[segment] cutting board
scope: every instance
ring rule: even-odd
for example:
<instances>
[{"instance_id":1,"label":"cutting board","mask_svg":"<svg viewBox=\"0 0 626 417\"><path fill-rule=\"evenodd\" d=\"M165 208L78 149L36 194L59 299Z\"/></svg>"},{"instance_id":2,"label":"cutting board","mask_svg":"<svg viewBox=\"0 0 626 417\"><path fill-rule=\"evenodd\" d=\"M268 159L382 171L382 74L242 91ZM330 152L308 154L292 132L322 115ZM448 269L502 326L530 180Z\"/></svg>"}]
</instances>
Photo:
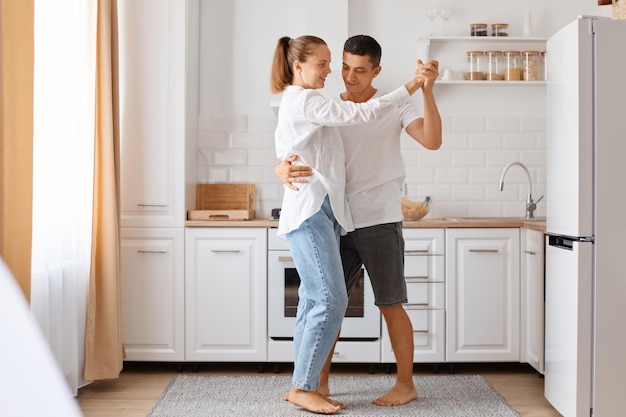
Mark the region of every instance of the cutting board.
<instances>
[{"instance_id":1,"label":"cutting board","mask_svg":"<svg viewBox=\"0 0 626 417\"><path fill-rule=\"evenodd\" d=\"M188 220L250 220L255 218L256 202L256 188L255 184L197 184L196 191L196 210L190 210L188 213Z\"/></svg>"}]
</instances>

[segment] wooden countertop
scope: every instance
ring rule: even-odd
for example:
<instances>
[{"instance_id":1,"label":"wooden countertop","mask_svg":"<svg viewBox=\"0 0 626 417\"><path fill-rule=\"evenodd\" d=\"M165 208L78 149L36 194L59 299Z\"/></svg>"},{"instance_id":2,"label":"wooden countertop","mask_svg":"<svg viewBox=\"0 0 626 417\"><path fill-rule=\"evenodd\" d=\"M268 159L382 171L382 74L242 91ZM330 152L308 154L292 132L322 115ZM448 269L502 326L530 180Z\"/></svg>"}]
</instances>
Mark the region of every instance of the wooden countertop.
<instances>
[{"instance_id":1,"label":"wooden countertop","mask_svg":"<svg viewBox=\"0 0 626 417\"><path fill-rule=\"evenodd\" d=\"M417 221L403 221L403 228L527 228L544 231L546 226L545 222L545 218L528 219L515 217L491 217L487 218L459 217L451 217L447 218L435 218L431 219L427 218ZM276 228L278 224L276 220L262 219L256 219L252 220L232 221L219 220L211 221L186 221L185 226L190 227L247 227Z\"/></svg>"}]
</instances>

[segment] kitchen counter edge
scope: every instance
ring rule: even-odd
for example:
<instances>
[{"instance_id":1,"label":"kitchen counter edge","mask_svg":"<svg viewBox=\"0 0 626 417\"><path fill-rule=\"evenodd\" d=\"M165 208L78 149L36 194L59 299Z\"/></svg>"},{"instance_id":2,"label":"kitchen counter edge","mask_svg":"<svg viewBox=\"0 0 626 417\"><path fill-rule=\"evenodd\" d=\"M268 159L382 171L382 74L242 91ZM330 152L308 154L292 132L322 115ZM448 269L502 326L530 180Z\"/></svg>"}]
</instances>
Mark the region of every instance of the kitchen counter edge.
<instances>
[{"instance_id":1,"label":"kitchen counter edge","mask_svg":"<svg viewBox=\"0 0 626 417\"><path fill-rule=\"evenodd\" d=\"M445 219L424 219L417 221L403 221L403 228L527 228L541 231L545 231L546 225L545 219L541 218L534 219L490 218L472 218L456 219L452 220L443 218ZM253 220L222 220L208 221L188 220L185 224L186 227L247 227L276 228L278 224L276 220L262 219L255 219Z\"/></svg>"}]
</instances>

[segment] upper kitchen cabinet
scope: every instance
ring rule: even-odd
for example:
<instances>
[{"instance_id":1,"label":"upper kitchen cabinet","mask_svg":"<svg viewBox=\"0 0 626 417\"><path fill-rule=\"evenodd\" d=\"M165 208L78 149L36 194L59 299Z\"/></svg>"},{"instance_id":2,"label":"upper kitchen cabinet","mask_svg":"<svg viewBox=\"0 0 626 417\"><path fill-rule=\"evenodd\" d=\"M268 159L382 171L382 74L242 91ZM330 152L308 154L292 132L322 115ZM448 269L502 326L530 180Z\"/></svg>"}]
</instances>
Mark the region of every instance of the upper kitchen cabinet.
<instances>
[{"instance_id":1,"label":"upper kitchen cabinet","mask_svg":"<svg viewBox=\"0 0 626 417\"><path fill-rule=\"evenodd\" d=\"M188 80L188 55L187 51L188 15L192 16L193 1L149 0L135 0L119 3L119 89L121 149L121 211L122 227L184 227L185 215L185 161L187 101L191 102L186 95ZM193 41L188 50L193 51ZM188 178L192 178L192 173L187 173Z\"/></svg>"}]
</instances>

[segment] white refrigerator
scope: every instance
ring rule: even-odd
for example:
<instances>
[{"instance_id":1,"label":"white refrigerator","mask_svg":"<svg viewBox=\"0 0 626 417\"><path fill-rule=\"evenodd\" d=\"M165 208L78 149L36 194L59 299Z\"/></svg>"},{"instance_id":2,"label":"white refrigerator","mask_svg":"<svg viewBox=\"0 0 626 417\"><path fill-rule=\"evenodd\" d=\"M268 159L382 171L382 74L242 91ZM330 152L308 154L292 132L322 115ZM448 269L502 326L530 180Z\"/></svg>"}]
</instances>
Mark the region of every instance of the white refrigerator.
<instances>
[{"instance_id":1,"label":"white refrigerator","mask_svg":"<svg viewBox=\"0 0 626 417\"><path fill-rule=\"evenodd\" d=\"M547 221L545 313L545 397L565 417L614 417L626 415L626 46L626 21L582 16L553 35L547 42L547 150L546 197Z\"/></svg>"}]
</instances>

